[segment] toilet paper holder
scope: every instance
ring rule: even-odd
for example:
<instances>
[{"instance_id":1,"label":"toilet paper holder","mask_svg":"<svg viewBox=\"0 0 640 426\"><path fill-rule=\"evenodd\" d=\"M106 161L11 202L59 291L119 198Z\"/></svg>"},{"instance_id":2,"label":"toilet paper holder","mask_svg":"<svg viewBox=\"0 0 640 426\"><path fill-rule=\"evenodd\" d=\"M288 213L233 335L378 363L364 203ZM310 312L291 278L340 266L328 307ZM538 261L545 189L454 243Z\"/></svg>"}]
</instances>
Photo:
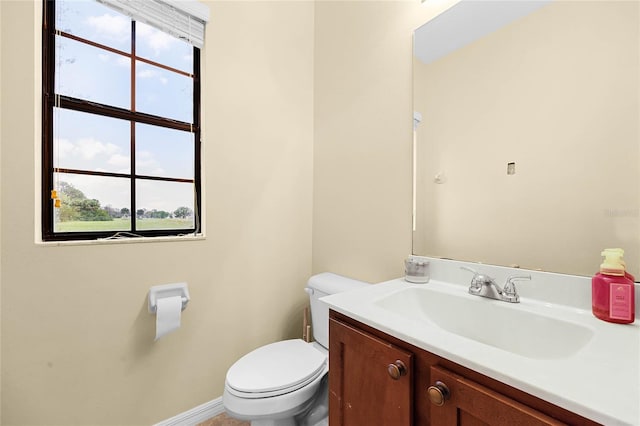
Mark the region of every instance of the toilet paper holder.
<instances>
[{"instance_id":1,"label":"toilet paper holder","mask_svg":"<svg viewBox=\"0 0 640 426\"><path fill-rule=\"evenodd\" d=\"M158 299L177 296L181 296L182 300L182 310L185 309L190 299L187 283L175 283L171 284L167 284L154 286L150 288L148 296L148 307L149 313L154 314L157 312L157 303Z\"/></svg>"}]
</instances>

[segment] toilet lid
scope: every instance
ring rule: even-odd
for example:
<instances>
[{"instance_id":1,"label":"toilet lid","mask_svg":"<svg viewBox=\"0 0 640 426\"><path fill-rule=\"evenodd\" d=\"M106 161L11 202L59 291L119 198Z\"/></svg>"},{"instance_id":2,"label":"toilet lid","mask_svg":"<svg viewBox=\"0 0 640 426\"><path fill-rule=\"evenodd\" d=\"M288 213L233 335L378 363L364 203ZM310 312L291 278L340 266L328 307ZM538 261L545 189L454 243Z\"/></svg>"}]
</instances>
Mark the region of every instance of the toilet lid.
<instances>
[{"instance_id":1,"label":"toilet lid","mask_svg":"<svg viewBox=\"0 0 640 426\"><path fill-rule=\"evenodd\" d=\"M299 339L293 339L274 343L258 348L242 357L228 370L226 378L227 385L237 391L245 393L258 393L271 392L291 388L317 376L325 368L327 356L316 349L311 344Z\"/></svg>"}]
</instances>

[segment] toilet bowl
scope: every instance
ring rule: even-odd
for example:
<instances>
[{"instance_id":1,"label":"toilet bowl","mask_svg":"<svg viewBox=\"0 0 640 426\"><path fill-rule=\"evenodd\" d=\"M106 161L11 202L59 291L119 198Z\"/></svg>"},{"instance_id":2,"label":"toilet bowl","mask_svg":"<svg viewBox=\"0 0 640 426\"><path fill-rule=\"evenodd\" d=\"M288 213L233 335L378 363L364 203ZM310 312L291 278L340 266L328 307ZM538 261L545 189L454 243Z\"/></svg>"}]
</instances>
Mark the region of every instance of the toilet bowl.
<instances>
[{"instance_id":1,"label":"toilet bowl","mask_svg":"<svg viewBox=\"0 0 640 426\"><path fill-rule=\"evenodd\" d=\"M258 348L238 360L228 371L223 398L225 409L230 416L244 420L251 420L253 425L297 425L295 417L308 411L315 400L328 371L328 355L326 349L299 339L278 342Z\"/></svg>"},{"instance_id":2,"label":"toilet bowl","mask_svg":"<svg viewBox=\"0 0 640 426\"><path fill-rule=\"evenodd\" d=\"M362 287L368 284L330 273L323 273L310 278L306 290L310 297L313 333L317 341L309 343L301 339L295 339L276 342L260 347L245 355L233 364L227 372L223 397L223 404L228 415L238 419L251 421L251 426L324 426L328 424L328 306L319 300L323 296Z\"/></svg>"}]
</instances>

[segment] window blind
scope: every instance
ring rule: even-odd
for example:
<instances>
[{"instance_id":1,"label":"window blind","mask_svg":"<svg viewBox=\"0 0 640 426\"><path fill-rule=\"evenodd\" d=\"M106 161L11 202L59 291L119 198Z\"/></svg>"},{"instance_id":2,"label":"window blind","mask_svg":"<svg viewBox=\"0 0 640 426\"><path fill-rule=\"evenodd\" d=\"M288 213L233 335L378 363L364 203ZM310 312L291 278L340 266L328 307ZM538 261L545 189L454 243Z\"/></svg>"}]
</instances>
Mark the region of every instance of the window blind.
<instances>
[{"instance_id":1,"label":"window blind","mask_svg":"<svg viewBox=\"0 0 640 426\"><path fill-rule=\"evenodd\" d=\"M204 44L204 37L205 25L209 18L209 7L195 0L97 0L97 1L130 17L134 20L143 22L171 35L188 42L201 49Z\"/></svg>"}]
</instances>

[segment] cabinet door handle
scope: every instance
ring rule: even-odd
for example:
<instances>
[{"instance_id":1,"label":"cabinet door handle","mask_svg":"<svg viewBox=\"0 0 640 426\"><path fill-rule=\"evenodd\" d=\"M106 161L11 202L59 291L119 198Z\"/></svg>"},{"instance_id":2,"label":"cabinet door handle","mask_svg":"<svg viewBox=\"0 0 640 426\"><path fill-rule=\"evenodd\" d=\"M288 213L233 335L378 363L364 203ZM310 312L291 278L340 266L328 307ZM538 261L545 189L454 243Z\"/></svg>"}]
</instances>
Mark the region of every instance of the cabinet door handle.
<instances>
[{"instance_id":1,"label":"cabinet door handle","mask_svg":"<svg viewBox=\"0 0 640 426\"><path fill-rule=\"evenodd\" d=\"M435 405L440 406L444 405L445 401L450 398L450 391L446 384L440 381L436 381L434 385L430 386L427 390L430 401Z\"/></svg>"},{"instance_id":2,"label":"cabinet door handle","mask_svg":"<svg viewBox=\"0 0 640 426\"><path fill-rule=\"evenodd\" d=\"M407 369L405 365L402 361L398 360L397 360L393 363L388 365L388 373L394 381L395 380L399 380L401 376L403 376L407 374Z\"/></svg>"}]
</instances>

